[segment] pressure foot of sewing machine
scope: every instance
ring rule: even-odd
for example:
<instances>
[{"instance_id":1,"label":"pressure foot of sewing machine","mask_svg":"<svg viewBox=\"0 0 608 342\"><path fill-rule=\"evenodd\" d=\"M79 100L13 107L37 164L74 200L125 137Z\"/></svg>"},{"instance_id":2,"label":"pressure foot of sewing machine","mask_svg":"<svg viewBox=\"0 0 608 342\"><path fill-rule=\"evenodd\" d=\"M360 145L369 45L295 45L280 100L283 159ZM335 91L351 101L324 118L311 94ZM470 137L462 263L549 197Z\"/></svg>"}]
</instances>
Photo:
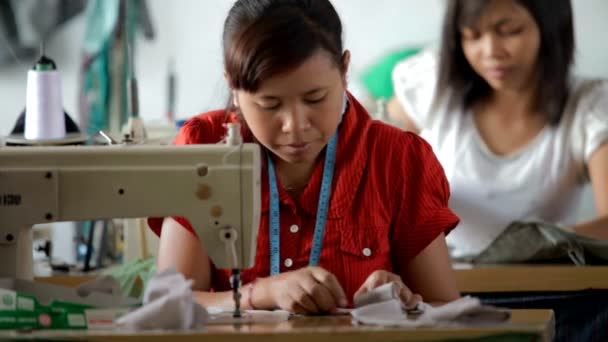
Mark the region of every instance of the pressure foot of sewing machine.
<instances>
[{"instance_id":1,"label":"pressure foot of sewing machine","mask_svg":"<svg viewBox=\"0 0 608 342\"><path fill-rule=\"evenodd\" d=\"M234 311L233 316L235 319L243 317L240 308L240 301L241 295L239 290L241 285L240 270L236 269L232 269L231 284L231 286L233 290L233 298L235 306L235 310Z\"/></svg>"}]
</instances>

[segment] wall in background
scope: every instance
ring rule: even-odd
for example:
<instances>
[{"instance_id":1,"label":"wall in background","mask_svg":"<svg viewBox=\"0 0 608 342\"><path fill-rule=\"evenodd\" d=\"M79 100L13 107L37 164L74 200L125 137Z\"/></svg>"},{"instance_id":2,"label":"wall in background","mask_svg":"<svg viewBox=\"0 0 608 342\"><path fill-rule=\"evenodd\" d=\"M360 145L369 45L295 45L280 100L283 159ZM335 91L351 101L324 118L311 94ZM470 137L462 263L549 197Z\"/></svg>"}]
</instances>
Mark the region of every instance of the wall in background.
<instances>
[{"instance_id":1,"label":"wall in background","mask_svg":"<svg viewBox=\"0 0 608 342\"><path fill-rule=\"evenodd\" d=\"M160 120L166 107L166 73L170 58L175 60L178 78L177 116L188 117L196 113L224 105L226 90L222 75L221 50L221 31L224 18L231 4L232 0L181 0L177 2L168 2L164 0L148 0L157 33L155 41L139 40L137 45L136 66L140 86L141 114L147 120ZM362 70L389 50L406 46L416 46L436 41L439 33L444 4L444 0L433 0L421 2L417 0L333 0L344 22L345 36L345 46L352 51L352 64L349 79L352 90L358 94L362 90L356 79ZM608 77L608 46L598 40L608 35L608 2L604 0L574 0L578 48L576 70L579 74ZM78 16L61 28L48 43L48 54L55 59L62 73L64 104L69 113L76 117L80 54L84 25L83 16ZM0 66L0 135L8 133L24 104L25 98L26 71L33 61L24 61L23 65Z\"/></svg>"}]
</instances>

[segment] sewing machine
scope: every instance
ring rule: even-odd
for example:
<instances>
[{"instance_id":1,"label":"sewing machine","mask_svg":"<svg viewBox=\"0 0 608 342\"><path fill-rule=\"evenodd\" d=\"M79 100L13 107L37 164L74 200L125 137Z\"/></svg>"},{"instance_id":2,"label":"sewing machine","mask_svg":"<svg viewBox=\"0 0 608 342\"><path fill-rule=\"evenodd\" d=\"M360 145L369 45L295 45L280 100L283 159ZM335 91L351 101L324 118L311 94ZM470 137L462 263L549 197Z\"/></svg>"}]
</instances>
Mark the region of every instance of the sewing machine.
<instances>
[{"instance_id":1,"label":"sewing machine","mask_svg":"<svg viewBox=\"0 0 608 342\"><path fill-rule=\"evenodd\" d=\"M228 139L228 144L173 146L130 145L45 147L0 147L0 261L0 278L33 279L31 228L33 224L57 221L74 221L109 218L127 218L176 215L186 217L192 223L198 237L217 268L233 270L236 315L239 308L238 291L240 269L252 267L254 262L260 211L260 152L257 144L241 144L239 140Z\"/></svg>"}]
</instances>

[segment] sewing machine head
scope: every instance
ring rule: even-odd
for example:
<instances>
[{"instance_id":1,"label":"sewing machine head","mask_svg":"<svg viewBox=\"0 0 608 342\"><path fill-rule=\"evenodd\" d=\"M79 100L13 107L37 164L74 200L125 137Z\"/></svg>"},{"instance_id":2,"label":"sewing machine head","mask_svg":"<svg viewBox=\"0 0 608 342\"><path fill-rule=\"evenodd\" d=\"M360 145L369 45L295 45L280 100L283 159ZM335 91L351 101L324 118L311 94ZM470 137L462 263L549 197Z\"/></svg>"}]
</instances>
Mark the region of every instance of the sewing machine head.
<instances>
[{"instance_id":1,"label":"sewing machine head","mask_svg":"<svg viewBox=\"0 0 608 342\"><path fill-rule=\"evenodd\" d=\"M57 221L73 221L108 218L125 218L178 215L188 218L211 259L218 268L233 269L250 268L254 263L260 208L260 147L253 144L216 145L161 146L144 145L37 147L0 147L0 261L0 278L30 278L32 251L30 228L33 224Z\"/></svg>"}]
</instances>

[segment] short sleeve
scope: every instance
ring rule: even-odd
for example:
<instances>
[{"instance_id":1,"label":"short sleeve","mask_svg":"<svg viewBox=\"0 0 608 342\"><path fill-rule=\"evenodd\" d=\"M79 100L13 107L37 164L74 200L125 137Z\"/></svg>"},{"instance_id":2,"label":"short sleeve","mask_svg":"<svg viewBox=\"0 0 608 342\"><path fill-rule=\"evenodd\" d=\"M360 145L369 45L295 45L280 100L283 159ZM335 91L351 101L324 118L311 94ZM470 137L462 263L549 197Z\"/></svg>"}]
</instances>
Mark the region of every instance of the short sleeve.
<instances>
[{"instance_id":1,"label":"short sleeve","mask_svg":"<svg viewBox=\"0 0 608 342\"><path fill-rule=\"evenodd\" d=\"M430 113L435 95L436 82L438 77L438 60L437 52L433 49L427 49L414 56L408 58L396 65L392 75L394 89L396 98L410 118L420 131L429 127Z\"/></svg>"},{"instance_id":2,"label":"short sleeve","mask_svg":"<svg viewBox=\"0 0 608 342\"><path fill-rule=\"evenodd\" d=\"M230 115L225 114L225 111L215 111L196 116L187 121L180 129L173 142L174 145L199 144L214 144L220 142L223 138L225 134L225 129L223 125L231 119Z\"/></svg>"},{"instance_id":3,"label":"short sleeve","mask_svg":"<svg viewBox=\"0 0 608 342\"><path fill-rule=\"evenodd\" d=\"M164 220L164 217L151 217L147 219L148 225L153 232L160 237L162 229L162 224ZM193 227L187 219L183 217L176 216L172 218L185 228L189 232L196 236L196 234Z\"/></svg>"},{"instance_id":4,"label":"short sleeve","mask_svg":"<svg viewBox=\"0 0 608 342\"><path fill-rule=\"evenodd\" d=\"M447 235L458 223L459 219L448 206L450 194L450 188L442 167L435 156L429 144L419 137L412 135L404 145L408 147L404 157L403 172L403 177L396 195L399 199L396 218L392 237L395 262L397 268L401 273L409 262L415 257L443 232Z\"/></svg>"},{"instance_id":5,"label":"short sleeve","mask_svg":"<svg viewBox=\"0 0 608 342\"><path fill-rule=\"evenodd\" d=\"M583 142L584 163L587 164L595 151L600 147L608 142L608 81L603 81L597 83L590 95L589 102L583 112L576 114L582 116L582 120Z\"/></svg>"}]
</instances>

